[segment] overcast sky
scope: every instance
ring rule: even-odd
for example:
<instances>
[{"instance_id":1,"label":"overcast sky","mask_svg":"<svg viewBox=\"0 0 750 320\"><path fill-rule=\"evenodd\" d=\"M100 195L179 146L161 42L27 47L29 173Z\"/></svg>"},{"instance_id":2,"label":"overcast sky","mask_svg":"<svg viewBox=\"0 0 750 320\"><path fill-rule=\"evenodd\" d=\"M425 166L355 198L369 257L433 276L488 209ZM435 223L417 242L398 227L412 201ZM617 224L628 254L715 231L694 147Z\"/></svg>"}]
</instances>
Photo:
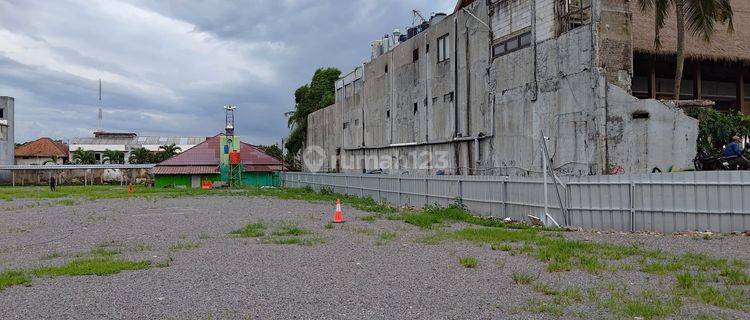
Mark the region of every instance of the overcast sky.
<instances>
[{"instance_id":1,"label":"overcast sky","mask_svg":"<svg viewBox=\"0 0 750 320\"><path fill-rule=\"evenodd\" d=\"M249 0L245 1L211 0L158 1L146 0L119 1L115 0L0 0L0 96L15 96L17 143L45 136L64 139L79 136L90 136L97 127L98 79L103 81L103 130L135 132L141 135L208 136L222 131L224 122L222 105L237 104L237 133L250 143L265 144L277 142L288 133L283 113L293 108L293 90L308 81L317 67L335 66L345 73L369 58L371 41L396 28L403 30L412 23L411 9L417 8L426 16L433 12L449 12L456 0Z\"/></svg>"}]
</instances>

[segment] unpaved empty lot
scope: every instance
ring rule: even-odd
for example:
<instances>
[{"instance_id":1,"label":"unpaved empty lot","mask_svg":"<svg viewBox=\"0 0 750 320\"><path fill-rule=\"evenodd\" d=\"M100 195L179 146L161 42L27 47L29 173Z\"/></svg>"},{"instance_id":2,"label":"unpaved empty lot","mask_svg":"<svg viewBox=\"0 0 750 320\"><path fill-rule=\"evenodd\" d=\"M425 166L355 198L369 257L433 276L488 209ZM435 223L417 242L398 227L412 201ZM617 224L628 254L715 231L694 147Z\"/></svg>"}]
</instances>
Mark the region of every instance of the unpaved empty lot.
<instances>
[{"instance_id":1,"label":"unpaved empty lot","mask_svg":"<svg viewBox=\"0 0 750 320\"><path fill-rule=\"evenodd\" d=\"M631 257L616 261L603 260L604 266L586 270L579 268L550 272L550 262L543 261L532 247L513 242L492 245L439 236L471 226L459 222L427 230L398 220L364 218L372 215L344 205L346 224L329 225L334 205L330 203L316 203L260 197L216 197L165 199L83 200L19 200L0 203L0 271L19 270L31 274L29 283L7 287L0 292L0 315L5 319L108 319L309 319L480 319L633 318L633 310L623 309L616 304L633 303L632 308L645 308L648 317L721 319L750 317L745 306L706 300L704 291L679 295L673 270L665 263L666 272L641 270L648 260ZM590 232L555 232L553 236L593 243L633 244L649 250L663 249L666 254L701 253L713 258L724 258L733 269L744 272L750 259L750 238L731 236L699 238L650 235L601 234ZM62 266L71 261L99 257L124 261L149 261L149 267L105 275L55 276L33 271L43 267ZM725 285L719 268L715 279L705 280L721 290L740 290L740 294L748 294L748 284ZM250 224L258 227L247 227L245 237L229 234ZM711 268L694 272L714 276Z\"/></svg>"}]
</instances>

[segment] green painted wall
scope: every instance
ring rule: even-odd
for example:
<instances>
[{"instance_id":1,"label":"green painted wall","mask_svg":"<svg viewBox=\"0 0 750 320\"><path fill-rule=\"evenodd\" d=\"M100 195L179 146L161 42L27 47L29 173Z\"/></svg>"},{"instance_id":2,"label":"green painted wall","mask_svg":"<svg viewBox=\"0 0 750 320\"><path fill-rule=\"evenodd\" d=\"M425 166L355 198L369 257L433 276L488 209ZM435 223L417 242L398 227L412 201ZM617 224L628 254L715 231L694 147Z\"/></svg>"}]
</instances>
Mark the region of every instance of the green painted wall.
<instances>
[{"instance_id":1,"label":"green painted wall","mask_svg":"<svg viewBox=\"0 0 750 320\"><path fill-rule=\"evenodd\" d=\"M191 179L192 175L156 175L155 178L154 184L156 188L161 188L177 186L183 186L189 188L192 186L192 181ZM217 173L212 175L201 175L201 181L205 180L216 181L221 181L221 177Z\"/></svg>"},{"instance_id":2,"label":"green painted wall","mask_svg":"<svg viewBox=\"0 0 750 320\"><path fill-rule=\"evenodd\" d=\"M254 187L267 186L281 186L280 173L276 172L244 172L242 178L244 186ZM161 188L177 186L191 187L191 175L155 175L155 188ZM205 180L216 181L222 181L220 174L215 174L213 175L201 175L201 181Z\"/></svg>"}]
</instances>

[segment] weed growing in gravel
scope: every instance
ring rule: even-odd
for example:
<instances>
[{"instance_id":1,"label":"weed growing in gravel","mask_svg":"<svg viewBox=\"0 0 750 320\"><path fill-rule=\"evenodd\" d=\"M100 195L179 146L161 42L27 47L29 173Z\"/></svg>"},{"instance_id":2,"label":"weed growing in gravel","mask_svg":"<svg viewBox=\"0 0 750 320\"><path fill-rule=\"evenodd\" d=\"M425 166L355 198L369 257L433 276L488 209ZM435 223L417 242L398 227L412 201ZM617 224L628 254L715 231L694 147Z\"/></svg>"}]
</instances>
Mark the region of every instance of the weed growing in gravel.
<instances>
[{"instance_id":1,"label":"weed growing in gravel","mask_svg":"<svg viewBox=\"0 0 750 320\"><path fill-rule=\"evenodd\" d=\"M375 245L384 245L388 243L390 241L394 239L398 236L396 232L390 231L386 231L380 233L377 240L376 239Z\"/></svg>"},{"instance_id":2,"label":"weed growing in gravel","mask_svg":"<svg viewBox=\"0 0 750 320\"><path fill-rule=\"evenodd\" d=\"M317 244L321 244L325 242L322 238L314 237L307 238L299 237L284 237L272 236L265 239L265 242L268 243L282 245L293 245L312 246Z\"/></svg>"},{"instance_id":3,"label":"weed growing in gravel","mask_svg":"<svg viewBox=\"0 0 750 320\"><path fill-rule=\"evenodd\" d=\"M71 261L61 266L44 267L33 270L32 273L37 276L51 276L49 277L62 276L96 275L100 276L116 274L126 270L136 270L147 269L151 267L150 261L137 261L117 260L106 257L90 259L80 259Z\"/></svg>"},{"instance_id":4,"label":"weed growing in gravel","mask_svg":"<svg viewBox=\"0 0 750 320\"><path fill-rule=\"evenodd\" d=\"M522 285L526 285L531 283L537 278L533 276L528 274L522 273L513 273L512 276L514 283Z\"/></svg>"},{"instance_id":5,"label":"weed growing in gravel","mask_svg":"<svg viewBox=\"0 0 750 320\"><path fill-rule=\"evenodd\" d=\"M238 237L246 238L253 237L260 237L265 235L265 228L264 224L260 223L250 223L252 224L247 224L244 228L233 231L229 234Z\"/></svg>"},{"instance_id":6,"label":"weed growing in gravel","mask_svg":"<svg viewBox=\"0 0 750 320\"><path fill-rule=\"evenodd\" d=\"M555 295L559 294L559 291L551 285L538 281L533 283L532 289L537 292L541 293L545 295Z\"/></svg>"},{"instance_id":7,"label":"weed growing in gravel","mask_svg":"<svg viewBox=\"0 0 750 320\"><path fill-rule=\"evenodd\" d=\"M0 291L1 291L8 287L18 285L31 285L31 278L25 273L21 271L15 270L6 270L0 274Z\"/></svg>"},{"instance_id":8,"label":"weed growing in gravel","mask_svg":"<svg viewBox=\"0 0 750 320\"><path fill-rule=\"evenodd\" d=\"M332 222L329 222L325 224L324 227L326 229L333 229L333 227L334 227Z\"/></svg>"},{"instance_id":9,"label":"weed growing in gravel","mask_svg":"<svg viewBox=\"0 0 750 320\"><path fill-rule=\"evenodd\" d=\"M203 232L199 234L198 238L201 240L211 239L212 237L207 233Z\"/></svg>"},{"instance_id":10,"label":"weed growing in gravel","mask_svg":"<svg viewBox=\"0 0 750 320\"><path fill-rule=\"evenodd\" d=\"M361 217L360 220L368 222L373 222L377 220L377 215L369 215L367 216Z\"/></svg>"},{"instance_id":11,"label":"weed growing in gravel","mask_svg":"<svg viewBox=\"0 0 750 320\"><path fill-rule=\"evenodd\" d=\"M57 204L59 205L66 206L73 206L78 204L73 200L71 199L64 199L60 201L59 200Z\"/></svg>"},{"instance_id":12,"label":"weed growing in gravel","mask_svg":"<svg viewBox=\"0 0 750 320\"><path fill-rule=\"evenodd\" d=\"M46 255L41 258L43 260L50 260L58 258L63 256L63 254L59 252L53 252Z\"/></svg>"},{"instance_id":13,"label":"weed growing in gravel","mask_svg":"<svg viewBox=\"0 0 750 320\"><path fill-rule=\"evenodd\" d=\"M491 249L494 250L498 250L507 252L513 250L513 248L512 246L508 244L495 243L491 245Z\"/></svg>"},{"instance_id":14,"label":"weed growing in gravel","mask_svg":"<svg viewBox=\"0 0 750 320\"><path fill-rule=\"evenodd\" d=\"M175 251L186 250L190 250L195 249L200 247L200 244L191 242L186 242L182 243L179 243L175 244L170 247L170 250Z\"/></svg>"},{"instance_id":15,"label":"weed growing in gravel","mask_svg":"<svg viewBox=\"0 0 750 320\"><path fill-rule=\"evenodd\" d=\"M310 233L309 232L309 231L293 225L285 225L276 230L272 233L272 235L277 236L298 236L306 234Z\"/></svg>"},{"instance_id":16,"label":"weed growing in gravel","mask_svg":"<svg viewBox=\"0 0 750 320\"><path fill-rule=\"evenodd\" d=\"M171 255L167 259L160 261L154 264L154 267L157 268L163 268L170 267L174 259Z\"/></svg>"},{"instance_id":17,"label":"weed growing in gravel","mask_svg":"<svg viewBox=\"0 0 750 320\"><path fill-rule=\"evenodd\" d=\"M477 258L471 256L467 256L459 259L460 264L466 268L474 268L477 266L478 262Z\"/></svg>"},{"instance_id":18,"label":"weed growing in gravel","mask_svg":"<svg viewBox=\"0 0 750 320\"><path fill-rule=\"evenodd\" d=\"M608 310L621 317L625 316L631 319L637 317L647 319L659 318L673 315L680 311L682 303L679 297L660 297L656 292L648 290L644 291L637 295L629 294L624 290L613 290L611 294L610 298L606 300L605 304Z\"/></svg>"}]
</instances>

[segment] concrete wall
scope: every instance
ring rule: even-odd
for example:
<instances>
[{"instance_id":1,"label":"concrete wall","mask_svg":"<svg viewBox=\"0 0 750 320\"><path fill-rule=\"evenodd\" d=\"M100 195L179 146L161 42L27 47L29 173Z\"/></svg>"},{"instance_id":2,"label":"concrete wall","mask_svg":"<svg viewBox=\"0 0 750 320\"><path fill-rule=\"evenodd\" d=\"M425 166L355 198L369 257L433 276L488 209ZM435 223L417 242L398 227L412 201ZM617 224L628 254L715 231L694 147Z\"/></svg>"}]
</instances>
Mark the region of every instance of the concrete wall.
<instances>
[{"instance_id":1,"label":"concrete wall","mask_svg":"<svg viewBox=\"0 0 750 320\"><path fill-rule=\"evenodd\" d=\"M662 169L688 169L695 154L697 122L684 115L682 111L651 100L638 100L629 95L632 72L632 53L630 16L625 0L605 0L594 3L590 23L558 35L553 0L513 0L500 2L477 1L381 56L364 64L361 79L349 76L353 90L338 89L336 105L310 115L307 146L321 145L330 157L337 146L344 146L340 156L357 167L343 165L342 172L361 172L363 163L366 170L382 168L386 174L433 174L440 170L453 174L536 175L541 172L541 135L549 138L547 145L556 171L568 175L650 172L655 167ZM495 57L491 56L492 45L512 38L530 30L533 44L522 49ZM450 60L437 62L437 38L447 34L450 40ZM326 166L317 171L335 171L335 161L328 160ZM413 60L414 49L419 51L419 60ZM342 137L326 128L338 128ZM650 113L646 120L643 111Z\"/></svg>"},{"instance_id":2,"label":"concrete wall","mask_svg":"<svg viewBox=\"0 0 750 320\"><path fill-rule=\"evenodd\" d=\"M0 109L3 109L3 117L0 118L0 145L0 165L14 165L15 136L14 131L14 98L4 96L0 96ZM0 170L0 183L6 183L10 181L11 177L10 172L6 171Z\"/></svg>"},{"instance_id":3,"label":"concrete wall","mask_svg":"<svg viewBox=\"0 0 750 320\"><path fill-rule=\"evenodd\" d=\"M26 159L22 157L16 157L15 160L15 164L18 165L44 165L46 162L51 161L47 164L52 164L51 159L51 157L31 157L27 159ZM54 164L62 165L63 164L65 159L61 158L58 158L56 162Z\"/></svg>"},{"instance_id":4,"label":"concrete wall","mask_svg":"<svg viewBox=\"0 0 750 320\"><path fill-rule=\"evenodd\" d=\"M45 185L49 183L50 176L55 176L59 184L102 184L106 183L113 184L130 181L134 183L139 183L146 182L151 180L148 169L62 169L60 170L15 170L12 176L13 179L4 184L9 184L13 183L17 186L28 185Z\"/></svg>"}]
</instances>

